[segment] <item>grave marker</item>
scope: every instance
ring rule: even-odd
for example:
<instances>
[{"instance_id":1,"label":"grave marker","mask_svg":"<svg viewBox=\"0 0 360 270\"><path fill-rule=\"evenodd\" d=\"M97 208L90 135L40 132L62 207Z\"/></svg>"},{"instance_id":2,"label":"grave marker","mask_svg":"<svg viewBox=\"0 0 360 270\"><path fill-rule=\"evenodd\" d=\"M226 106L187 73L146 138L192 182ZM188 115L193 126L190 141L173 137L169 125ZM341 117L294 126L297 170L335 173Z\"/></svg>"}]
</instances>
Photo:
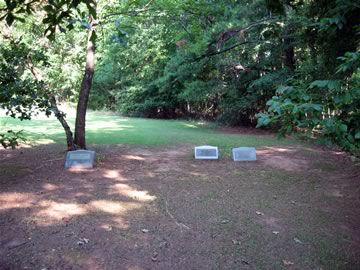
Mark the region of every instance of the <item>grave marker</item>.
<instances>
[{"instance_id":1,"label":"grave marker","mask_svg":"<svg viewBox=\"0 0 360 270\"><path fill-rule=\"evenodd\" d=\"M233 148L232 151L232 156L234 161L255 161L257 160L256 155L256 149L253 147L241 147L237 148Z\"/></svg>"},{"instance_id":2,"label":"grave marker","mask_svg":"<svg viewBox=\"0 0 360 270\"><path fill-rule=\"evenodd\" d=\"M202 146L199 146L195 147L194 152L195 150L195 159L217 159L219 158L218 151L218 147L217 147L206 145Z\"/></svg>"},{"instance_id":3,"label":"grave marker","mask_svg":"<svg viewBox=\"0 0 360 270\"><path fill-rule=\"evenodd\" d=\"M85 150L77 150L75 151L71 151L67 152L65 163L65 168L92 168L95 160L95 151Z\"/></svg>"}]
</instances>

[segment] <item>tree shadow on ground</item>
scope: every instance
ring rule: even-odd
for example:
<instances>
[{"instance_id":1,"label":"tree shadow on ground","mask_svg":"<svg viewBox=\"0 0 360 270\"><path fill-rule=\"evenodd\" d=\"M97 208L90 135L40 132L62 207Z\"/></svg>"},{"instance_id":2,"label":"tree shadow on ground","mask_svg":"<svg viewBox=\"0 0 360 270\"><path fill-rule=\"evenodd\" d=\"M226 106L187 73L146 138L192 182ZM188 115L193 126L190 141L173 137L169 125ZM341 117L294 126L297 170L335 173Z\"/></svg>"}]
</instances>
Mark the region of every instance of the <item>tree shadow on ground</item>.
<instances>
[{"instance_id":1,"label":"tree shadow on ground","mask_svg":"<svg viewBox=\"0 0 360 270\"><path fill-rule=\"evenodd\" d=\"M192 146L159 148L126 146L94 146L98 154L98 160L95 168L87 170L64 170L63 165L64 150L62 145L48 145L13 151L1 150L0 201L0 261L1 269L220 269L282 269L285 261L294 263L293 269L311 269L335 266L340 269L354 269L360 265L358 248L360 241L358 233L360 203L358 198L359 186L354 179L359 171L330 168L328 164L347 165L343 155L294 147L264 147L258 151L259 161L254 163L236 163L227 158L217 161L194 161L191 155Z\"/></svg>"}]
</instances>

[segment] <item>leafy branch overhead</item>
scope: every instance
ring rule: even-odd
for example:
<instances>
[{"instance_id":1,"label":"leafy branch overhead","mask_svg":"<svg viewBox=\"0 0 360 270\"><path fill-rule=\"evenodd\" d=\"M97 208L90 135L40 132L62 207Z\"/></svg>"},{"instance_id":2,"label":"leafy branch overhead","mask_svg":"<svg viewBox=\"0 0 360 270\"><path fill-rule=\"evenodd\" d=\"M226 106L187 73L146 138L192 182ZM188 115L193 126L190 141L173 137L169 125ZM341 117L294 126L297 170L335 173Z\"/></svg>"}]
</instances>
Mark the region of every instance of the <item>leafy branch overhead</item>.
<instances>
[{"instance_id":1,"label":"leafy branch overhead","mask_svg":"<svg viewBox=\"0 0 360 270\"><path fill-rule=\"evenodd\" d=\"M25 22L26 16L31 15L41 9L45 12L45 16L43 22L47 27L45 31L45 35L52 40L57 30L63 32L65 31L64 24L68 30L73 29L73 18L80 15L80 18L85 19L90 15L96 19L97 15L95 1L91 0L51 0L44 4L44 1L38 0L27 1L21 0L6 0L5 2L6 6L0 9L1 13L0 20L6 19L5 20L9 27L17 20L21 22ZM88 14L80 7L85 5L89 13Z\"/></svg>"}]
</instances>

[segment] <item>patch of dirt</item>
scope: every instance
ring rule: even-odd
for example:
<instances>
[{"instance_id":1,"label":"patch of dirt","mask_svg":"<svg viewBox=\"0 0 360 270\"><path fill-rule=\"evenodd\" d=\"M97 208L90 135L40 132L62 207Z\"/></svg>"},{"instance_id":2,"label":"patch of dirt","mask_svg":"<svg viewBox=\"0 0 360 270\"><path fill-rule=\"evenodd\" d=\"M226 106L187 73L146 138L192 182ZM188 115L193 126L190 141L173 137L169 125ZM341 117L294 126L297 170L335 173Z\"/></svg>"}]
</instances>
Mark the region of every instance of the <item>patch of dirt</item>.
<instances>
[{"instance_id":1,"label":"patch of dirt","mask_svg":"<svg viewBox=\"0 0 360 270\"><path fill-rule=\"evenodd\" d=\"M286 147L288 148L280 147L267 147L257 150L257 155L259 160L264 163L265 166L269 166L275 169L279 169L289 171L298 171L307 170L309 166L309 159L298 155L299 150L295 147Z\"/></svg>"},{"instance_id":2,"label":"patch of dirt","mask_svg":"<svg viewBox=\"0 0 360 270\"><path fill-rule=\"evenodd\" d=\"M202 269L360 269L360 204L359 167L350 162L346 154L313 147L297 146L282 146L264 147L257 150L258 162L233 162L229 157L216 161L194 161L193 156L193 145L166 147L112 146L94 146L97 153L97 164L93 169L83 170L64 170L64 147L59 144L14 150L0 150L0 269ZM283 261L295 263L285 266Z\"/></svg>"}]
</instances>

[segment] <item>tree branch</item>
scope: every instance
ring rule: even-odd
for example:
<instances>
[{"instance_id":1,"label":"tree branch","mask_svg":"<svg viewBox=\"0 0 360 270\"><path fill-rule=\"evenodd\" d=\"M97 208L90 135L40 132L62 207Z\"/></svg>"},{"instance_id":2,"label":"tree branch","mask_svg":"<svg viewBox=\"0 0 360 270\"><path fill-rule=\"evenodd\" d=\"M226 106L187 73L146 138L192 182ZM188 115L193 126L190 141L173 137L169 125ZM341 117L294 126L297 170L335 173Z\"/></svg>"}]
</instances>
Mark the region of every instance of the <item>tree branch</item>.
<instances>
[{"instance_id":1,"label":"tree branch","mask_svg":"<svg viewBox=\"0 0 360 270\"><path fill-rule=\"evenodd\" d=\"M193 59L191 63L197 62L198 61L204 58L210 57L224 53L242 45L249 44L249 43L253 43L256 41L244 41L246 42L241 42L227 48L213 53L205 54L202 55L194 59Z\"/></svg>"}]
</instances>

